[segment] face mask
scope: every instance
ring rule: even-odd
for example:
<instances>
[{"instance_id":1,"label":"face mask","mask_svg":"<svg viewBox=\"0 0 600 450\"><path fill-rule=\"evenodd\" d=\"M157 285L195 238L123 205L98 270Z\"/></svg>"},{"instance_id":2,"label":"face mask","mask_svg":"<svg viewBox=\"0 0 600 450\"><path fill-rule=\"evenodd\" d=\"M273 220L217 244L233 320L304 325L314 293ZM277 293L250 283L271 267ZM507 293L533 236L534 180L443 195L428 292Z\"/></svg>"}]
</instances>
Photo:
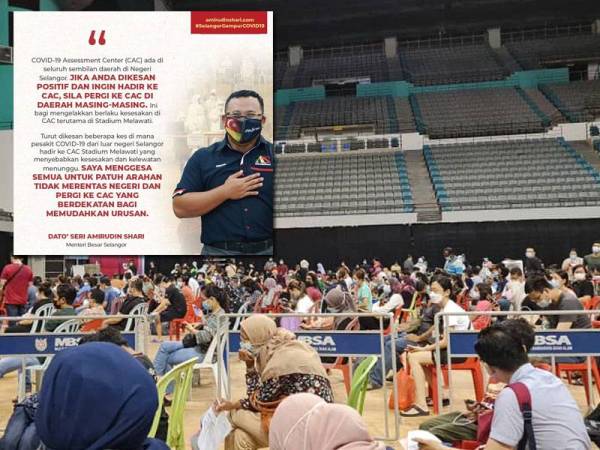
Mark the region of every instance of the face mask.
<instances>
[{"instance_id":1,"label":"face mask","mask_svg":"<svg viewBox=\"0 0 600 450\"><path fill-rule=\"evenodd\" d=\"M551 305L551 301L548 299L542 299L537 303L539 307L544 308L544 309Z\"/></svg>"},{"instance_id":2,"label":"face mask","mask_svg":"<svg viewBox=\"0 0 600 450\"><path fill-rule=\"evenodd\" d=\"M243 350L244 350L252 355L256 354L253 346L250 342L242 341L240 343L240 349Z\"/></svg>"},{"instance_id":3,"label":"face mask","mask_svg":"<svg viewBox=\"0 0 600 450\"><path fill-rule=\"evenodd\" d=\"M471 298L474 300L479 300L480 298L480 293L478 292L474 292L471 294Z\"/></svg>"},{"instance_id":4,"label":"face mask","mask_svg":"<svg viewBox=\"0 0 600 450\"><path fill-rule=\"evenodd\" d=\"M332 307L330 307L328 305L327 310L330 313L339 313L342 311L338 308Z\"/></svg>"},{"instance_id":5,"label":"face mask","mask_svg":"<svg viewBox=\"0 0 600 450\"><path fill-rule=\"evenodd\" d=\"M572 254L571 256L570 254L570 258L571 260L575 260L577 259L577 255L576 254Z\"/></svg>"},{"instance_id":6,"label":"face mask","mask_svg":"<svg viewBox=\"0 0 600 450\"><path fill-rule=\"evenodd\" d=\"M205 302L202 303L202 308L206 314L210 314L210 313L212 310L212 308Z\"/></svg>"},{"instance_id":7,"label":"face mask","mask_svg":"<svg viewBox=\"0 0 600 450\"><path fill-rule=\"evenodd\" d=\"M553 279L549 281L549 284L554 288L559 288L560 286L560 285L559 281Z\"/></svg>"},{"instance_id":8,"label":"face mask","mask_svg":"<svg viewBox=\"0 0 600 450\"><path fill-rule=\"evenodd\" d=\"M429 294L431 303L436 304L442 303L441 302L443 298L441 295L435 292L432 292Z\"/></svg>"},{"instance_id":9,"label":"face mask","mask_svg":"<svg viewBox=\"0 0 600 450\"><path fill-rule=\"evenodd\" d=\"M261 119L235 118L226 118L225 129L229 136L237 143L248 143L261 134L262 124Z\"/></svg>"},{"instance_id":10,"label":"face mask","mask_svg":"<svg viewBox=\"0 0 600 450\"><path fill-rule=\"evenodd\" d=\"M574 275L574 279L579 280L577 281L582 281L586 279L586 274L584 273L575 273Z\"/></svg>"},{"instance_id":11,"label":"face mask","mask_svg":"<svg viewBox=\"0 0 600 450\"><path fill-rule=\"evenodd\" d=\"M592 252L595 253L600 253L600 246L593 246L592 248Z\"/></svg>"},{"instance_id":12,"label":"face mask","mask_svg":"<svg viewBox=\"0 0 600 450\"><path fill-rule=\"evenodd\" d=\"M532 258L536 255L532 252L526 252L526 257L528 258Z\"/></svg>"},{"instance_id":13,"label":"face mask","mask_svg":"<svg viewBox=\"0 0 600 450\"><path fill-rule=\"evenodd\" d=\"M183 283L181 282L177 282L176 285L178 289L181 289L183 287Z\"/></svg>"}]
</instances>

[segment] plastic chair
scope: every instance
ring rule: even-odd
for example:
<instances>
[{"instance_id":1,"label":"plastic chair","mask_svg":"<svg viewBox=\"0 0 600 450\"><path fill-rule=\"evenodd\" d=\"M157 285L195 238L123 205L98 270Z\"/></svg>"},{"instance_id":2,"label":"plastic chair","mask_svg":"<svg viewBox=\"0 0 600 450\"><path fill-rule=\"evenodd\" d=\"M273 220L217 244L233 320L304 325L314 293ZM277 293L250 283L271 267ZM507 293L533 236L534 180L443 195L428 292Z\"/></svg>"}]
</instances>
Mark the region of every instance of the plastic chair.
<instances>
[{"instance_id":1,"label":"plastic chair","mask_svg":"<svg viewBox=\"0 0 600 450\"><path fill-rule=\"evenodd\" d=\"M345 386L347 394L349 395L351 388L352 381L351 366L351 362L350 358L338 357L333 364L323 364L324 368L328 370L339 370L342 372ZM353 330L359 330L359 325L358 318L354 318L345 328L346 331ZM344 364L344 359L347 361Z\"/></svg>"},{"instance_id":2,"label":"plastic chair","mask_svg":"<svg viewBox=\"0 0 600 450\"><path fill-rule=\"evenodd\" d=\"M46 317L51 316L55 311L55 306L51 303L41 306L36 312L35 317L37 318L42 317ZM32 325L30 332L32 333L41 332L45 330L45 326L46 320L33 320Z\"/></svg>"},{"instance_id":3,"label":"plastic chair","mask_svg":"<svg viewBox=\"0 0 600 450\"><path fill-rule=\"evenodd\" d=\"M351 389L347 401L347 405L357 410L362 415L364 407L364 403L366 395L369 375L377 361L377 356L369 356L362 361L356 369L353 377Z\"/></svg>"},{"instance_id":4,"label":"plastic chair","mask_svg":"<svg viewBox=\"0 0 600 450\"><path fill-rule=\"evenodd\" d=\"M185 322L192 324L198 322L198 318L195 312L193 303L187 304L186 314L183 318L170 320L172 321L169 324L169 340L173 340L174 337L177 342L180 338L181 331L185 330Z\"/></svg>"},{"instance_id":5,"label":"plastic chair","mask_svg":"<svg viewBox=\"0 0 600 450\"><path fill-rule=\"evenodd\" d=\"M564 371L570 378L571 372L577 372L581 373L583 383L586 395L587 404L591 406L591 398L588 386L589 382L587 367L587 361L580 363L556 363L556 374L559 378ZM600 372L595 357L589 357L591 360L591 368L592 376L599 394L600 394Z\"/></svg>"},{"instance_id":6,"label":"plastic chair","mask_svg":"<svg viewBox=\"0 0 600 450\"><path fill-rule=\"evenodd\" d=\"M452 363L452 370L465 370L470 371L472 376L476 400L478 401L482 401L485 394L483 375L480 363L478 357L469 357L462 363ZM433 404L434 413L439 414L438 402L439 394L437 387L437 375L434 364L428 368L431 372L431 384L429 387ZM447 381L448 365L442 365L442 373L444 378L444 382L447 386Z\"/></svg>"},{"instance_id":7,"label":"plastic chair","mask_svg":"<svg viewBox=\"0 0 600 450\"><path fill-rule=\"evenodd\" d=\"M148 310L148 303L140 303L133 308L129 314L129 315L140 316L146 315ZM135 330L136 321L134 317L129 317L124 328L123 332L130 332Z\"/></svg>"},{"instance_id":8,"label":"plastic chair","mask_svg":"<svg viewBox=\"0 0 600 450\"><path fill-rule=\"evenodd\" d=\"M166 442L167 446L172 449L181 450L185 450L184 421L184 412L186 400L191 390L193 368L197 358L193 358L174 367L159 380L157 384L158 398L158 407L154 417L153 423L148 436L153 438L156 434L160 419L165 395L167 388L172 382L175 383L175 388L173 393L172 402L169 413L167 437Z\"/></svg>"},{"instance_id":9,"label":"plastic chair","mask_svg":"<svg viewBox=\"0 0 600 450\"><path fill-rule=\"evenodd\" d=\"M241 306L237 312L237 314L246 314L248 311L250 303L246 302ZM232 328L232 331L238 331L240 326L242 319L243 321L243 317L239 316L236 319Z\"/></svg>"},{"instance_id":10,"label":"plastic chair","mask_svg":"<svg viewBox=\"0 0 600 450\"><path fill-rule=\"evenodd\" d=\"M221 368L222 379L219 380L218 360L215 353L217 350L224 356L225 345L227 341L224 336L227 332L227 327L222 327L219 331L213 338L203 359L202 362L194 364L193 370L208 369L212 371L215 381L215 385L217 386L221 385L221 397L228 398L228 392L226 380L227 380L226 369L223 360Z\"/></svg>"},{"instance_id":11,"label":"plastic chair","mask_svg":"<svg viewBox=\"0 0 600 450\"><path fill-rule=\"evenodd\" d=\"M420 304L421 297L419 293L415 292L411 300L411 303L408 308L404 308L401 310L402 312L401 322L405 322L411 319L416 318L418 313L417 309Z\"/></svg>"}]
</instances>

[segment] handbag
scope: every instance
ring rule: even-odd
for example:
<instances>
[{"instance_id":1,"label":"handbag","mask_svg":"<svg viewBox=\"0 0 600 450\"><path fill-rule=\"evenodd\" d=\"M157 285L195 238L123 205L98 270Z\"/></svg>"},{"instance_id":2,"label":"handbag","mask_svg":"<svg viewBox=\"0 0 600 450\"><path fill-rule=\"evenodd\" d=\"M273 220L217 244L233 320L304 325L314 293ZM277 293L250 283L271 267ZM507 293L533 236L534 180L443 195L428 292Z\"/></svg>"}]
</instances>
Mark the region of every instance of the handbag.
<instances>
[{"instance_id":1,"label":"handbag","mask_svg":"<svg viewBox=\"0 0 600 450\"><path fill-rule=\"evenodd\" d=\"M396 381L398 396L398 407L402 412L410 409L415 402L416 392L416 388L414 378L408 374L407 370L403 368L397 373ZM390 409L394 409L394 395L392 394L389 399L388 406Z\"/></svg>"},{"instance_id":2,"label":"handbag","mask_svg":"<svg viewBox=\"0 0 600 450\"><path fill-rule=\"evenodd\" d=\"M192 333L189 333L184 336L182 340L183 347L186 348L196 347L198 344L196 339L196 335Z\"/></svg>"}]
</instances>

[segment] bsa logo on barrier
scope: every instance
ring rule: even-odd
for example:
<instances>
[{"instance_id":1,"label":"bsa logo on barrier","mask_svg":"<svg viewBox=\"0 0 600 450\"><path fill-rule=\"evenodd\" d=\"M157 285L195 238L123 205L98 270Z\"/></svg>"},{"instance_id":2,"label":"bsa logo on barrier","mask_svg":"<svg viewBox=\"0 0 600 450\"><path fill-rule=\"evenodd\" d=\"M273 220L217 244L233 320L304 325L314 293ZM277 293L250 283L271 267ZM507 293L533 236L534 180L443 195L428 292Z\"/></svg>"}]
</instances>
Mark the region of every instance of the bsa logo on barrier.
<instances>
[{"instance_id":1,"label":"bsa logo on barrier","mask_svg":"<svg viewBox=\"0 0 600 450\"><path fill-rule=\"evenodd\" d=\"M571 341L567 335L535 335L535 342L532 351L537 351L544 350L542 351L556 350L567 351L573 349Z\"/></svg>"},{"instance_id":2,"label":"bsa logo on barrier","mask_svg":"<svg viewBox=\"0 0 600 450\"><path fill-rule=\"evenodd\" d=\"M36 351L41 352L47 351L46 350L48 346L47 339L48 338L36 338L35 341L35 347Z\"/></svg>"},{"instance_id":3,"label":"bsa logo on barrier","mask_svg":"<svg viewBox=\"0 0 600 450\"><path fill-rule=\"evenodd\" d=\"M306 343L314 348L318 352L335 352L337 349L335 341L332 336L312 335L298 335L298 340Z\"/></svg>"},{"instance_id":4,"label":"bsa logo on barrier","mask_svg":"<svg viewBox=\"0 0 600 450\"><path fill-rule=\"evenodd\" d=\"M57 352L65 349L71 347L77 346L79 341L79 338L71 337L57 337L54 342L54 351Z\"/></svg>"}]
</instances>

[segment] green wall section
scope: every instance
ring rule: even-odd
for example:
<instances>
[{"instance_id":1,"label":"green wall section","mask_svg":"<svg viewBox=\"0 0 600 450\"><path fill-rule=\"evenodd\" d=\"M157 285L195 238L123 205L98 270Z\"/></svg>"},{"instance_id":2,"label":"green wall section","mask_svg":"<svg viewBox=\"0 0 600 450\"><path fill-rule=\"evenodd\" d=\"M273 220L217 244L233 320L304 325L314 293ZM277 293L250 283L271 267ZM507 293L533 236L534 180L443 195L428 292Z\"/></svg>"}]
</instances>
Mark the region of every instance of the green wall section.
<instances>
[{"instance_id":1,"label":"green wall section","mask_svg":"<svg viewBox=\"0 0 600 450\"><path fill-rule=\"evenodd\" d=\"M515 72L505 79L492 81L424 86L415 86L411 83L406 81L396 81L362 84L357 84L357 97L368 96L384 96L407 97L412 94L473 89L489 89L507 87L516 87L527 88L536 87L540 84L555 83L569 83L569 74L567 68L556 68ZM285 105L297 101L322 100L325 96L325 90L323 86L298 89L284 89L276 91L276 106Z\"/></svg>"},{"instance_id":2,"label":"green wall section","mask_svg":"<svg viewBox=\"0 0 600 450\"><path fill-rule=\"evenodd\" d=\"M13 65L0 65L0 129L12 128L13 116Z\"/></svg>"},{"instance_id":3,"label":"green wall section","mask_svg":"<svg viewBox=\"0 0 600 450\"><path fill-rule=\"evenodd\" d=\"M0 0L0 45L8 46L8 0Z\"/></svg>"},{"instance_id":4,"label":"green wall section","mask_svg":"<svg viewBox=\"0 0 600 450\"><path fill-rule=\"evenodd\" d=\"M324 86L319 86L315 87L290 89L281 89L275 92L275 105L278 106L288 105L290 103L300 101L323 100L326 96Z\"/></svg>"}]
</instances>

